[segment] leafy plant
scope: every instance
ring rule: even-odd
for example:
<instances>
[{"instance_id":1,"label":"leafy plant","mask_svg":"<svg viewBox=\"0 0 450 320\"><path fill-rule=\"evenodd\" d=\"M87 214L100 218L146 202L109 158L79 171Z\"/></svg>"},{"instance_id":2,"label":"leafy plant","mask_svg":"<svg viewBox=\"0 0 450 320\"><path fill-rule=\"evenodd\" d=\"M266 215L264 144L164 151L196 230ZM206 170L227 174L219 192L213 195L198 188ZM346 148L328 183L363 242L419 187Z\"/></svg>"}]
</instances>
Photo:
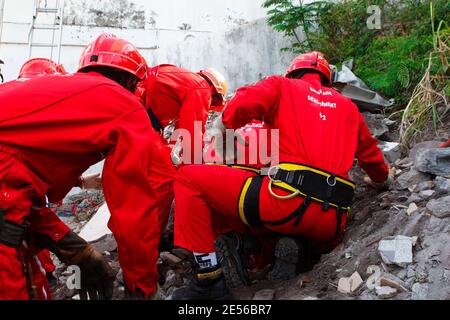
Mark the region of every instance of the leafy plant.
<instances>
[{"instance_id":1,"label":"leafy plant","mask_svg":"<svg viewBox=\"0 0 450 320\"><path fill-rule=\"evenodd\" d=\"M428 56L433 47L433 31L430 25L430 4L434 4L433 25L437 26L440 21L450 21L450 2L446 0L356 0L316 1L306 5L304 1L284 0L266 0L263 5L268 10L268 22L275 29L292 39L292 46L286 50L298 53L313 50L323 51L331 63L339 66L342 62L353 58L355 62L354 72L366 82L368 86L385 96L396 100L397 104L391 111L395 111L406 106L415 88L420 81L428 66ZM370 14L366 12L369 5L376 5L380 7L382 15L382 29L370 31L366 24ZM432 64L431 69L436 68L437 64Z\"/></svg>"},{"instance_id":2,"label":"leafy plant","mask_svg":"<svg viewBox=\"0 0 450 320\"><path fill-rule=\"evenodd\" d=\"M317 1L306 4L304 0L293 1L289 0L265 0L262 6L265 8L271 8L268 12L269 17L268 22L274 29L281 32L286 36L295 38L296 42L293 43L291 48L284 48L288 50L296 51L313 50L310 38L311 33L317 21L317 16L322 12L327 10L331 4L326 1Z\"/></svg>"}]
</instances>

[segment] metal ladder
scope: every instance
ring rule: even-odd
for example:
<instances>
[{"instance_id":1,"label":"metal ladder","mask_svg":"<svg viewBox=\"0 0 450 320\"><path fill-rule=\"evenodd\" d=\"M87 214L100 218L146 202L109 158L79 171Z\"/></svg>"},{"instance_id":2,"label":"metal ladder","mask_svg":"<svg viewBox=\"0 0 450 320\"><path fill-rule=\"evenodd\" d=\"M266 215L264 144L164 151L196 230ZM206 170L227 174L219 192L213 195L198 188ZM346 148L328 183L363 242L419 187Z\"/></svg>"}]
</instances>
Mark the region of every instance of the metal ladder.
<instances>
[{"instance_id":1,"label":"metal ladder","mask_svg":"<svg viewBox=\"0 0 450 320\"><path fill-rule=\"evenodd\" d=\"M34 0L33 7L33 14L28 36L28 43L29 59L31 59L33 51L33 48L37 47L46 48L50 48L50 59L53 59L55 48L57 48L57 58L56 62L60 64L62 40L64 11L64 0ZM51 42L43 43L39 43L35 42L35 31L37 30L52 31ZM44 14L50 20L54 23L37 23L39 15ZM51 6L48 5L50 1Z\"/></svg>"}]
</instances>

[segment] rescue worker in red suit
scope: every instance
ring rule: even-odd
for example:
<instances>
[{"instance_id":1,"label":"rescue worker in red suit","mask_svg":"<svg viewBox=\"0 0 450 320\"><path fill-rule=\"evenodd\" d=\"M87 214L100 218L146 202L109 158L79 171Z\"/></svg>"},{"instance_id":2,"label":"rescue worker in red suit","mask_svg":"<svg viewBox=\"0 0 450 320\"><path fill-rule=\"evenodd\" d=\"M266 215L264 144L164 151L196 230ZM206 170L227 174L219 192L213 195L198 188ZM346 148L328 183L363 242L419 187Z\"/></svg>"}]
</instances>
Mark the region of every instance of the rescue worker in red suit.
<instances>
[{"instance_id":1,"label":"rescue worker in red suit","mask_svg":"<svg viewBox=\"0 0 450 320\"><path fill-rule=\"evenodd\" d=\"M173 124L175 129L183 129L190 134L190 142L185 144L189 146L189 150L182 150L181 145L181 141L177 141L179 136L173 139L178 142L171 155L175 165L198 163L202 163L201 155L202 153L201 146L194 143L195 138L200 141L203 133L208 111L211 103L211 90L209 85L201 76L183 68L165 64L149 68L147 75L147 79L140 84L138 90L152 120L153 127L160 132L169 125ZM195 158L195 149L199 150Z\"/></svg>"},{"instance_id":2,"label":"rescue worker in red suit","mask_svg":"<svg viewBox=\"0 0 450 320\"><path fill-rule=\"evenodd\" d=\"M240 224L239 233L249 227L263 227L276 232L289 235L299 235L313 240L321 247L330 249L340 240L345 229L355 187L348 175L356 156L361 167L378 186L384 186L391 181L388 168L383 156L355 104L331 88L331 73L328 63L322 54L314 51L297 57L285 77L270 77L252 86L240 88L214 126L224 133L226 128L238 129L253 119L263 118L270 127L279 130L279 159L274 159L269 177L223 166L185 166L178 171L175 181L175 245L192 251L197 261L197 275L189 286L176 290L173 299L226 299L230 297L215 250L215 241L217 237L212 226L219 220L223 222L232 221L233 225ZM216 217L217 213L227 218Z\"/></svg>"},{"instance_id":3,"label":"rescue worker in red suit","mask_svg":"<svg viewBox=\"0 0 450 320\"><path fill-rule=\"evenodd\" d=\"M51 291L49 287L49 279L53 278L52 274L55 270L55 267L51 258L49 250L43 250L33 257L31 264L33 279L33 283L39 300L50 300L52 297ZM27 61L21 68L19 74L18 79L31 79L31 78L45 75L58 74L67 74L63 66L56 63L50 59L42 58L36 58ZM46 207L41 210L48 210Z\"/></svg>"},{"instance_id":4,"label":"rescue worker in red suit","mask_svg":"<svg viewBox=\"0 0 450 320\"><path fill-rule=\"evenodd\" d=\"M134 295L149 298L156 292L158 277L156 267L159 237L156 194L152 184L152 174L155 161L157 162L162 148L158 135L152 128L145 110L134 95L137 82L146 77L146 68L144 60L135 47L126 41L109 34L103 34L85 49L81 58L79 72L74 75L53 75L38 77L24 81L14 81L0 86L0 209L0 299L32 299L27 288L27 277L23 271L29 262L29 257L37 250L48 249L56 254L60 260L69 265L78 265L81 270L81 298L99 299L112 297L114 274L102 256L75 234L51 211L41 210L45 205L45 195L51 203L61 200L73 186L81 174L92 165L106 158L103 174L103 186L106 200L111 211L109 226L118 242L119 258L128 290ZM28 249L21 244L27 239Z\"/></svg>"}]
</instances>

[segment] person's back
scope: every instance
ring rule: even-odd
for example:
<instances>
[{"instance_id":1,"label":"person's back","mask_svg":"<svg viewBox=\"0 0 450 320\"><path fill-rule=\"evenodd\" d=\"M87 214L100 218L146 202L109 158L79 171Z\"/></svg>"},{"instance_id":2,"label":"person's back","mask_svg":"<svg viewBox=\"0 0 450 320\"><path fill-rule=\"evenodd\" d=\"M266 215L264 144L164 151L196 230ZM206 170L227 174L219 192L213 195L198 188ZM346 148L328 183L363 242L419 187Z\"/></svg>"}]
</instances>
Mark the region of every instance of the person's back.
<instances>
[{"instance_id":1,"label":"person's back","mask_svg":"<svg viewBox=\"0 0 450 320\"><path fill-rule=\"evenodd\" d=\"M0 195L0 218L8 223L0 225L0 283L7 283L6 287L0 289L0 299L27 299L26 280L21 267L25 263L17 254L16 249L22 246L22 239L33 232L30 242L42 249L51 249L66 265L78 265L81 270L82 283L81 298L86 298L88 290L91 299L111 298L114 275L110 267L103 259L102 255L71 231L50 210L36 210L44 207L46 194L51 202L60 201L76 182L81 173L102 159L106 158L102 180L103 188L111 215L109 226L118 244L119 259L129 292L138 296L149 297L155 293L158 279L156 267L160 231L158 226L159 212L158 198L163 193L153 189L152 180L162 161L162 146L158 134L152 129L147 113L134 94L137 82L145 78L146 72L145 60L131 43L109 34L102 34L82 54L78 75L54 75L20 80L0 86L0 184L2 188ZM4 278L17 280L4 282Z\"/></svg>"},{"instance_id":2,"label":"person's back","mask_svg":"<svg viewBox=\"0 0 450 320\"><path fill-rule=\"evenodd\" d=\"M37 180L36 184L42 188L38 190L41 195L49 194L51 200L58 200L69 191L86 168L104 158L105 152L114 146L115 142L111 135L117 123L123 118L134 113L141 114L143 122L146 118L145 111L134 96L115 82L96 73L79 73L74 75L54 75L10 82L0 86L0 124L1 128L0 143L17 149L24 164L32 168Z\"/></svg>"},{"instance_id":3,"label":"person's back","mask_svg":"<svg viewBox=\"0 0 450 320\"><path fill-rule=\"evenodd\" d=\"M172 121L182 121L181 128L185 127L184 123L189 124L183 117L186 110L182 110L183 106L187 108L186 104L195 97L195 102L200 105L190 111L194 114L190 118L197 120L204 121L210 104L210 89L208 83L200 76L186 69L171 65L160 65L151 69L148 74L146 93L146 106L151 109L154 114L158 119L163 127L167 126Z\"/></svg>"},{"instance_id":4,"label":"person's back","mask_svg":"<svg viewBox=\"0 0 450 320\"><path fill-rule=\"evenodd\" d=\"M315 72L303 75L301 79L281 77L270 77L253 86L241 88L225 110L223 121L229 127L236 129L245 124L249 119L262 118L273 129L279 129L279 163L294 163L314 167L348 179L348 173L354 163L355 157L359 159L361 167L379 181L386 181L387 168L377 146L377 140L373 138L356 106L353 102L330 87L322 84L321 76Z\"/></svg>"},{"instance_id":5,"label":"person's back","mask_svg":"<svg viewBox=\"0 0 450 320\"><path fill-rule=\"evenodd\" d=\"M358 142L359 111L353 103L329 87L323 86L319 75L315 74L305 75L301 80L278 77L271 78L265 81L273 82L274 89L278 90L280 99L274 115L269 115L265 117L266 122L274 129L280 129L279 162L299 163L319 168L346 177L353 164Z\"/></svg>"}]
</instances>

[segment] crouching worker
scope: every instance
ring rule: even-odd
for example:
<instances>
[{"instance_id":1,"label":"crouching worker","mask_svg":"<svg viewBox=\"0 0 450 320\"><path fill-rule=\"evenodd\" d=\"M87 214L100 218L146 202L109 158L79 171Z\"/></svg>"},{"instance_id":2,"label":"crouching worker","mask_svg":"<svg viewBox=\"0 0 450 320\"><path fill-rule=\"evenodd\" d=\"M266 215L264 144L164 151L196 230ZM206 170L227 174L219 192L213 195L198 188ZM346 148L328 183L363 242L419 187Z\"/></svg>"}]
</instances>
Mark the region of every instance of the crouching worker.
<instances>
[{"instance_id":1,"label":"crouching worker","mask_svg":"<svg viewBox=\"0 0 450 320\"><path fill-rule=\"evenodd\" d=\"M134 95L137 82L146 76L145 61L133 45L124 40L105 33L86 48L81 58L79 72L73 75L49 75L14 81L0 86L0 251L0 299L33 299L28 266L31 254L39 250L48 249L56 254L66 265L78 265L81 270L81 297L93 299L112 298L114 274L102 255L71 231L50 210L44 210L46 195L52 204L62 199L76 183L81 174L92 165L106 158L103 174L103 184L106 200L111 211L110 227L118 243L119 258L127 287L134 295L149 298L155 293L158 279L156 267L159 237L156 195L149 182L153 160L159 156L158 134L153 130L145 110Z\"/></svg>"},{"instance_id":2,"label":"crouching worker","mask_svg":"<svg viewBox=\"0 0 450 320\"><path fill-rule=\"evenodd\" d=\"M224 222L234 226L236 231L241 232L249 227L263 227L282 234L300 236L312 240L324 250L329 250L339 242L344 232L356 185L349 180L349 171L353 166L355 157L359 160L359 164L374 182L381 186L390 182L388 166L356 105L331 88L331 73L328 63L320 52L311 52L296 58L285 77L270 77L254 85L240 89L224 111L222 121L217 127L238 129L253 119L263 118L270 127L279 130L279 163L273 163L268 177L228 167L200 165L181 168L175 179L175 244L193 252L197 262L197 275L190 285L175 292L173 299L226 299L230 297L222 271L215 252L215 242L218 235L213 232L215 224ZM240 264L239 254L235 254L235 266Z\"/></svg>"}]
</instances>

